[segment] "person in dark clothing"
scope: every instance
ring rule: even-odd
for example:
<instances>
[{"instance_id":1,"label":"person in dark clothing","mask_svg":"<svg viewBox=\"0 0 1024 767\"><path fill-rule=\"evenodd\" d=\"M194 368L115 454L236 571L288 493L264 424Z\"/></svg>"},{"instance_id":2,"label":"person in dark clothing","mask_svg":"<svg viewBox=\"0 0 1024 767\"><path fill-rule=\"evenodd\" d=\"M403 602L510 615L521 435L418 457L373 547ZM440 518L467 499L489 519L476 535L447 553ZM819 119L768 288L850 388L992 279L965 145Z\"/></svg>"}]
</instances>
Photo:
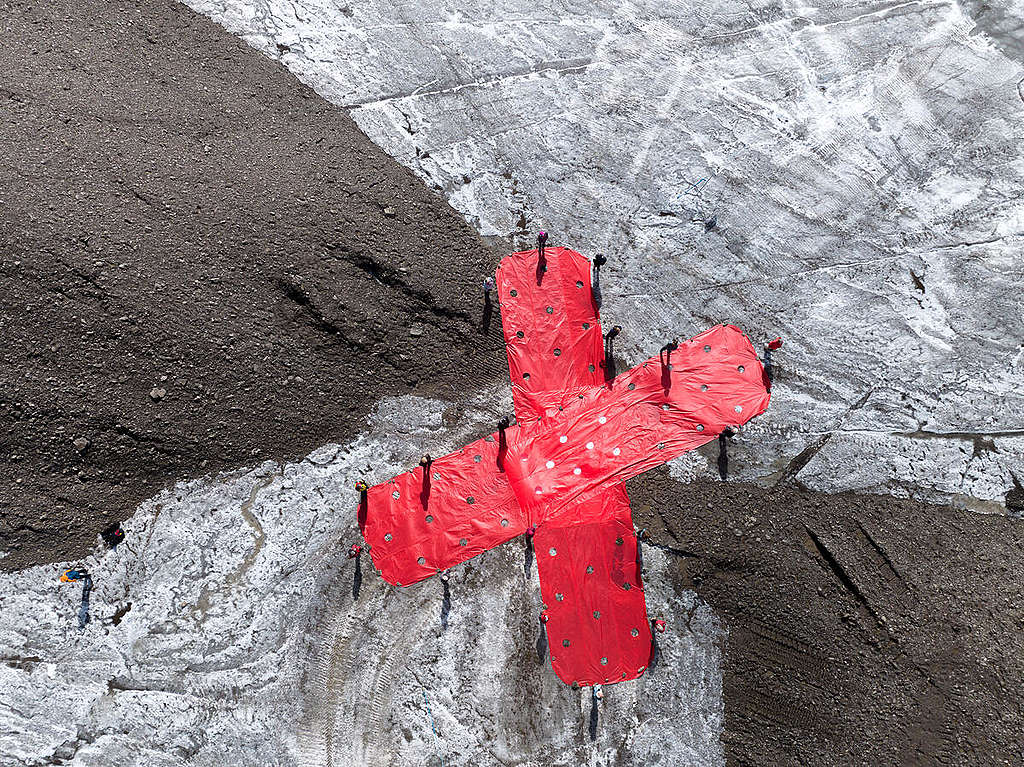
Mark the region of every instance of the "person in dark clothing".
<instances>
[{"instance_id":1,"label":"person in dark clothing","mask_svg":"<svg viewBox=\"0 0 1024 767\"><path fill-rule=\"evenodd\" d=\"M599 718L598 705L599 696L598 695L598 685L592 686L592 703L589 721L589 734L591 741L596 741L597 737L598 725Z\"/></svg>"},{"instance_id":2,"label":"person in dark clothing","mask_svg":"<svg viewBox=\"0 0 1024 767\"><path fill-rule=\"evenodd\" d=\"M648 666L649 669L654 669L660 660L661 656L661 652L657 640L657 634L666 632L666 623L664 619L660 618L652 619L652 646L651 657Z\"/></svg>"},{"instance_id":3,"label":"person in dark clothing","mask_svg":"<svg viewBox=\"0 0 1024 767\"><path fill-rule=\"evenodd\" d=\"M429 454L424 454L419 463L423 470L423 478L421 490L421 505L427 509L431 487L431 471L432 459Z\"/></svg>"},{"instance_id":4,"label":"person in dark clothing","mask_svg":"<svg viewBox=\"0 0 1024 767\"><path fill-rule=\"evenodd\" d=\"M671 353L678 349L678 338L674 338L663 346L659 351L659 360L661 364L661 379L662 387L667 392L671 386Z\"/></svg>"},{"instance_id":5,"label":"person in dark clothing","mask_svg":"<svg viewBox=\"0 0 1024 767\"><path fill-rule=\"evenodd\" d=\"M79 619L79 629L83 631L89 620L89 599L93 584L92 579L88 571L84 568L74 568L65 571L60 577L61 582L66 582L83 581L83 588L81 602L78 615Z\"/></svg>"},{"instance_id":6,"label":"person in dark clothing","mask_svg":"<svg viewBox=\"0 0 1024 767\"><path fill-rule=\"evenodd\" d=\"M441 625L442 631L446 630L448 623L448 618L451 607L451 598L449 586L449 574L447 570L441 573L440 578L443 590L442 597L441 620Z\"/></svg>"},{"instance_id":7,"label":"person in dark clothing","mask_svg":"<svg viewBox=\"0 0 1024 767\"><path fill-rule=\"evenodd\" d=\"M510 425L510 419L506 416L499 420L498 425L499 439L499 443L497 459L497 464L499 471L504 472L504 461L507 450L507 444L505 431Z\"/></svg>"},{"instance_id":8,"label":"person in dark clothing","mask_svg":"<svg viewBox=\"0 0 1024 767\"><path fill-rule=\"evenodd\" d=\"M89 601L90 595L93 585L92 578L87 572L84 576L83 591L82 590L81 604L78 615L79 619L79 629L83 630L90 619L89 614Z\"/></svg>"},{"instance_id":9,"label":"person in dark clothing","mask_svg":"<svg viewBox=\"0 0 1024 767\"><path fill-rule=\"evenodd\" d=\"M359 494L359 501L357 515L357 521L361 530L365 526L367 518L368 508L368 485L364 480L360 480L355 483L355 488Z\"/></svg>"},{"instance_id":10,"label":"person in dark clothing","mask_svg":"<svg viewBox=\"0 0 1024 767\"><path fill-rule=\"evenodd\" d=\"M548 643L546 631L546 624L549 618L547 611L541 613L539 620L540 625L539 634L536 644L537 655L539 664L544 664L547 652Z\"/></svg>"},{"instance_id":11,"label":"person in dark clothing","mask_svg":"<svg viewBox=\"0 0 1024 767\"><path fill-rule=\"evenodd\" d=\"M536 532L536 526L530 526L525 532L525 541L526 539L524 557L525 557L524 568L525 572L529 573L532 564L534 552L533 545L533 538Z\"/></svg>"},{"instance_id":12,"label":"person in dark clothing","mask_svg":"<svg viewBox=\"0 0 1024 767\"><path fill-rule=\"evenodd\" d=\"M543 231L538 233L537 242L538 259L536 271L536 277L537 285L541 285L544 273L547 271L547 267L545 251L545 246L547 238L547 233Z\"/></svg>"},{"instance_id":13,"label":"person in dark clothing","mask_svg":"<svg viewBox=\"0 0 1024 767\"><path fill-rule=\"evenodd\" d=\"M606 257L599 253L594 256L593 263L592 295L595 306L599 309L602 303L602 297L600 281L600 269L607 261Z\"/></svg>"},{"instance_id":14,"label":"person in dark clothing","mask_svg":"<svg viewBox=\"0 0 1024 767\"><path fill-rule=\"evenodd\" d=\"M352 590L353 601L357 601L359 594L362 580L361 565L361 560L360 555L363 549L361 545L357 543L353 543L348 552L348 559L355 559L355 566Z\"/></svg>"},{"instance_id":15,"label":"person in dark clothing","mask_svg":"<svg viewBox=\"0 0 1024 767\"><path fill-rule=\"evenodd\" d=\"M65 571L60 577L61 582L71 582L84 579L90 575L85 568L73 568Z\"/></svg>"},{"instance_id":16,"label":"person in dark clothing","mask_svg":"<svg viewBox=\"0 0 1024 767\"><path fill-rule=\"evenodd\" d=\"M101 533L101 537L106 544L112 549L116 549L116 546L124 540L125 535L119 523L115 522L104 529Z\"/></svg>"},{"instance_id":17,"label":"person in dark clothing","mask_svg":"<svg viewBox=\"0 0 1024 767\"><path fill-rule=\"evenodd\" d=\"M606 380L611 381L616 376L616 371L613 340L622 332L621 326L616 325L605 335L604 340L605 363L604 366Z\"/></svg>"},{"instance_id":18,"label":"person in dark clothing","mask_svg":"<svg viewBox=\"0 0 1024 767\"><path fill-rule=\"evenodd\" d=\"M764 351L764 371L767 387L770 391L772 385L774 369L773 370L772 352L781 348L783 342L779 336L765 344Z\"/></svg>"},{"instance_id":19,"label":"person in dark clothing","mask_svg":"<svg viewBox=\"0 0 1024 767\"><path fill-rule=\"evenodd\" d=\"M718 469L722 481L727 481L728 463L728 440L734 437L738 431L738 428L730 427L726 427L719 435L718 439L719 443Z\"/></svg>"}]
</instances>

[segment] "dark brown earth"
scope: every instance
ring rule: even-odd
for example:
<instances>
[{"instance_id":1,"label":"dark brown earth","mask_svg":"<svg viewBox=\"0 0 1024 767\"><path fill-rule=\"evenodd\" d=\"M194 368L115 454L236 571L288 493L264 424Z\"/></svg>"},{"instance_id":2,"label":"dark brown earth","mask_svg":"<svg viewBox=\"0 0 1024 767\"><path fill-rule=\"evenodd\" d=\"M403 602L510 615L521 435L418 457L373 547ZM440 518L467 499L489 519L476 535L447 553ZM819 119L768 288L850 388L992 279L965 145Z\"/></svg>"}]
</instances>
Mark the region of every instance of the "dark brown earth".
<instances>
[{"instance_id":1,"label":"dark brown earth","mask_svg":"<svg viewBox=\"0 0 1024 767\"><path fill-rule=\"evenodd\" d=\"M71 558L91 549L98 529L175 480L270 458L290 458L358 431L369 405L385 394L414 391L451 397L507 374L497 333L480 334L480 278L499 258L446 204L370 143L346 116L214 24L171 1L81 2L0 3L0 331L0 461L0 536L6 569ZM727 755L733 765L1021 764L1019 683L1024 676L1024 533L1014 520L883 498L813 494L791 486L768 489L728 483L680 484L659 470L630 483L636 522L651 529L656 541L677 550L677 587L698 589L730 629L724 655Z\"/></svg>"},{"instance_id":2,"label":"dark brown earth","mask_svg":"<svg viewBox=\"0 0 1024 767\"><path fill-rule=\"evenodd\" d=\"M0 563L6 569L75 557L89 549L105 522L126 517L141 500L181 478L273 457L293 457L358 430L368 405L386 393L453 393L501 373L499 340L480 336L481 278L499 259L446 203L371 143L347 116L215 24L171 0L119 3L76 0L44 3L0 3L0 169L0 457L6 470L0 486L0 541L9 553Z\"/></svg>"},{"instance_id":3,"label":"dark brown earth","mask_svg":"<svg viewBox=\"0 0 1024 767\"><path fill-rule=\"evenodd\" d=\"M632 482L629 488L637 527L648 526L656 542L675 549L677 587L692 588L719 613L729 632L724 654L725 748L730 765L1018 765L1024 763L1024 710L1019 689L1024 673L1024 530L1018 520L887 498L812 493L793 486L769 489L732 483L679 484L663 468Z\"/></svg>"}]
</instances>

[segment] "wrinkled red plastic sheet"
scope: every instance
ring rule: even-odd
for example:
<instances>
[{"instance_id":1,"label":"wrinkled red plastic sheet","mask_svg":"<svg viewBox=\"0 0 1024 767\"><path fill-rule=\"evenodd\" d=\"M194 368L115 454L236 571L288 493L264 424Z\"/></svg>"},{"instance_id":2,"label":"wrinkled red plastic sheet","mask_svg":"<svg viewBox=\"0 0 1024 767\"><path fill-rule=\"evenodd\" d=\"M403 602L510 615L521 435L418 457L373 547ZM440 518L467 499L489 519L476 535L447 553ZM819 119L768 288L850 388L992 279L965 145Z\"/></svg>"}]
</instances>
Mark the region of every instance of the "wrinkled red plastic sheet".
<instances>
[{"instance_id":1,"label":"wrinkled red plastic sheet","mask_svg":"<svg viewBox=\"0 0 1024 767\"><path fill-rule=\"evenodd\" d=\"M727 426L741 424L764 411L769 398L761 379L762 370L753 348L737 328L720 325L684 343L673 353L668 388L663 385L663 367L655 357L603 385L586 388L555 417L506 429L507 449L500 451L500 434L493 434L456 452L433 460L429 490L425 490L421 466L369 490L365 530L375 564L387 580L407 586L524 532L527 527L553 521L563 524L587 520L583 503L611 487L714 439ZM499 453L503 457L504 472L498 468Z\"/></svg>"},{"instance_id":2,"label":"wrinkled red plastic sheet","mask_svg":"<svg viewBox=\"0 0 1024 767\"><path fill-rule=\"evenodd\" d=\"M591 262L575 251L561 247L545 249L545 269L539 272L537 250L517 253L503 259L497 271L497 284L516 415L521 423L544 416L571 402L581 388L597 386L604 380L603 335L591 288Z\"/></svg>"},{"instance_id":3,"label":"wrinkled red plastic sheet","mask_svg":"<svg viewBox=\"0 0 1024 767\"><path fill-rule=\"evenodd\" d=\"M591 520L563 525L556 522L540 526L535 537L535 550L543 602L548 620L545 625L553 669L563 681L585 685L616 682L636 678L647 668L651 651L651 634L637 559L637 542L634 535L628 498L623 487L616 486L579 505L579 518Z\"/></svg>"},{"instance_id":4,"label":"wrinkled red plastic sheet","mask_svg":"<svg viewBox=\"0 0 1024 767\"><path fill-rule=\"evenodd\" d=\"M537 560L554 668L563 681L584 684L635 678L645 670L650 651L650 632L640 580L635 567L636 542L622 482L713 439L727 426L740 425L766 410L769 397L762 366L749 340L733 325L719 325L683 343L670 354L655 356L605 383L602 333L591 291L589 261L565 248L548 248L542 265L535 251L513 254L501 262L497 280L518 424L433 461L427 479L420 467L370 489L359 517L375 565L387 581L406 586L470 558L536 526Z\"/></svg>"}]
</instances>

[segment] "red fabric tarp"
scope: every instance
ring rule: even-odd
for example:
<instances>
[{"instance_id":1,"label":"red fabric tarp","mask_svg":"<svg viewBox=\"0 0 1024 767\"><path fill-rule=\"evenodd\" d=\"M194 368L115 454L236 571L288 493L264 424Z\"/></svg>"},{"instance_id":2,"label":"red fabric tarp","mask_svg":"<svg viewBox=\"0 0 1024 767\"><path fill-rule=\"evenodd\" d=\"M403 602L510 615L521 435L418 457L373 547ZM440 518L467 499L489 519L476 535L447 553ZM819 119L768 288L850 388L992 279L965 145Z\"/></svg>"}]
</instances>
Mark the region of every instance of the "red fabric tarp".
<instances>
[{"instance_id":1,"label":"red fabric tarp","mask_svg":"<svg viewBox=\"0 0 1024 767\"><path fill-rule=\"evenodd\" d=\"M553 668L563 682L580 684L607 683L636 678L646 669L651 652L651 634L637 559L637 543L634 535L628 498L622 486L616 486L575 507L581 521L566 524L550 523L539 526L534 541L542 598L548 620L545 624Z\"/></svg>"},{"instance_id":2,"label":"red fabric tarp","mask_svg":"<svg viewBox=\"0 0 1024 767\"><path fill-rule=\"evenodd\" d=\"M679 345L676 350L650 359L606 382L602 333L591 291L589 261L570 249L548 248L542 265L535 250L511 255L500 263L497 282L518 424L432 462L427 488L421 466L369 490L360 518L375 566L387 581L406 586L461 562L537 526L535 545L553 666L563 681L589 684L635 678L646 668L651 638L639 575L625 480L716 438L725 427L743 424L766 409L769 397L761 363L748 339L733 325L719 325Z\"/></svg>"}]
</instances>

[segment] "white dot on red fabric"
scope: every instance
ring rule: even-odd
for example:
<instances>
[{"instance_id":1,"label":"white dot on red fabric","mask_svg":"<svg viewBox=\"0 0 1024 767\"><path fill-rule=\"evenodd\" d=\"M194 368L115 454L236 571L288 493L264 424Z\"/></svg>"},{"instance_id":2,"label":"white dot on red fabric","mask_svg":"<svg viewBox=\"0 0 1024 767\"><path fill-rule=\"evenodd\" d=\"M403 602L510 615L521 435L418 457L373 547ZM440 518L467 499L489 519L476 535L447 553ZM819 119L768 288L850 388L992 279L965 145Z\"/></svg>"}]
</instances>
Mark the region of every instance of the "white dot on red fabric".
<instances>
[{"instance_id":1,"label":"white dot on red fabric","mask_svg":"<svg viewBox=\"0 0 1024 767\"><path fill-rule=\"evenodd\" d=\"M549 555L554 557L557 553L556 549L553 547L549 549Z\"/></svg>"},{"instance_id":2,"label":"white dot on red fabric","mask_svg":"<svg viewBox=\"0 0 1024 767\"><path fill-rule=\"evenodd\" d=\"M737 404L734 408L734 410L737 414L738 413L742 412L742 406L738 405Z\"/></svg>"},{"instance_id":3,"label":"white dot on red fabric","mask_svg":"<svg viewBox=\"0 0 1024 767\"><path fill-rule=\"evenodd\" d=\"M578 467L577 467L573 469L573 473L574 475L578 475L581 473L581 469Z\"/></svg>"},{"instance_id":4,"label":"white dot on red fabric","mask_svg":"<svg viewBox=\"0 0 1024 767\"><path fill-rule=\"evenodd\" d=\"M536 494L539 495L543 492L541 487L537 487L535 491Z\"/></svg>"},{"instance_id":5,"label":"white dot on red fabric","mask_svg":"<svg viewBox=\"0 0 1024 767\"><path fill-rule=\"evenodd\" d=\"M607 420L608 419L604 416L600 416L597 421L601 424L605 424Z\"/></svg>"},{"instance_id":6,"label":"white dot on red fabric","mask_svg":"<svg viewBox=\"0 0 1024 767\"><path fill-rule=\"evenodd\" d=\"M593 442L589 442L587 443L586 444L586 449L591 450L594 448L594 444Z\"/></svg>"},{"instance_id":7,"label":"white dot on red fabric","mask_svg":"<svg viewBox=\"0 0 1024 767\"><path fill-rule=\"evenodd\" d=\"M567 436L565 435L561 435L559 440L561 444L567 442Z\"/></svg>"},{"instance_id":8,"label":"white dot on red fabric","mask_svg":"<svg viewBox=\"0 0 1024 767\"><path fill-rule=\"evenodd\" d=\"M553 461L550 460L546 462L546 467L549 469L554 468L555 465Z\"/></svg>"},{"instance_id":9,"label":"white dot on red fabric","mask_svg":"<svg viewBox=\"0 0 1024 767\"><path fill-rule=\"evenodd\" d=\"M616 447L617 448L614 448L612 452L614 456L618 456L621 452L620 448Z\"/></svg>"}]
</instances>

